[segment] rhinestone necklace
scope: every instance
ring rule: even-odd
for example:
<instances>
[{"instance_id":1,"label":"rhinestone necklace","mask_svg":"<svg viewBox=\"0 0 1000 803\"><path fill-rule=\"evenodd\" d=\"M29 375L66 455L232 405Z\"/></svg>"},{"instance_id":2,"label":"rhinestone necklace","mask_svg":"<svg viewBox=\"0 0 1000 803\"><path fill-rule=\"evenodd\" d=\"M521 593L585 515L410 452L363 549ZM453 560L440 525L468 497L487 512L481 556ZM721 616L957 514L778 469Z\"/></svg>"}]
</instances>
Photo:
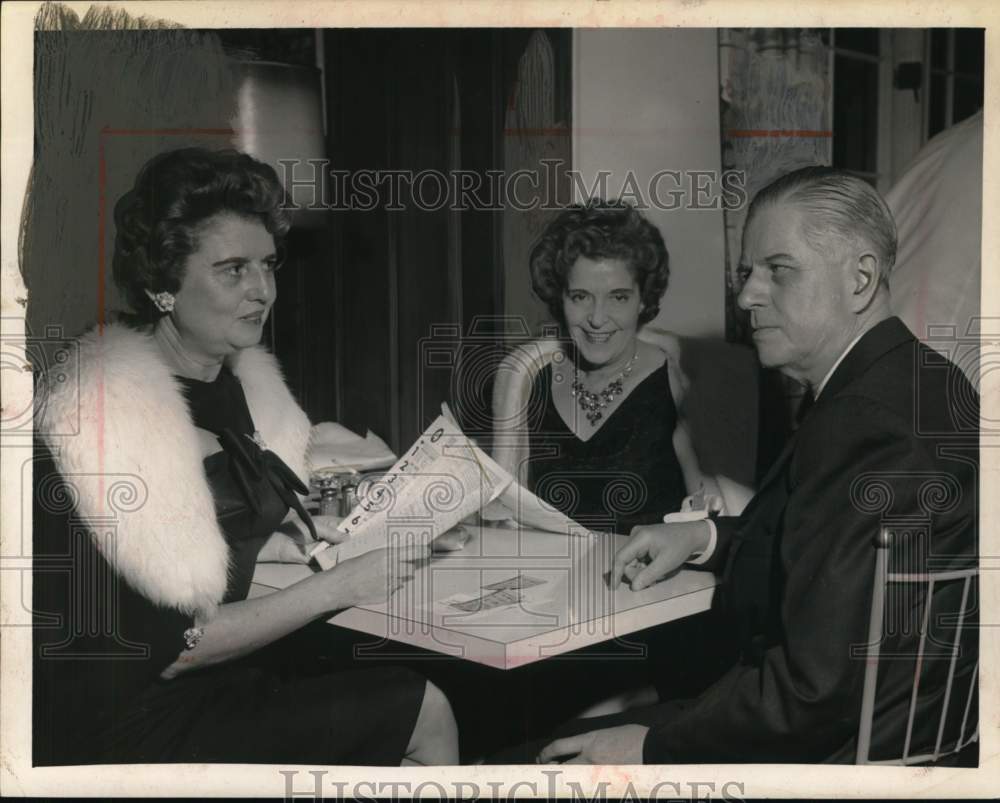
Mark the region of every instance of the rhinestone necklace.
<instances>
[{"instance_id":1,"label":"rhinestone necklace","mask_svg":"<svg viewBox=\"0 0 1000 803\"><path fill-rule=\"evenodd\" d=\"M585 413L590 425L595 426L603 417L603 411L614 399L622 393L624 380L629 376L637 359L638 353L636 349L623 371L604 388L595 394L586 390L580 381L578 367L574 365L574 377L571 387L572 394L576 399L579 406Z\"/></svg>"}]
</instances>

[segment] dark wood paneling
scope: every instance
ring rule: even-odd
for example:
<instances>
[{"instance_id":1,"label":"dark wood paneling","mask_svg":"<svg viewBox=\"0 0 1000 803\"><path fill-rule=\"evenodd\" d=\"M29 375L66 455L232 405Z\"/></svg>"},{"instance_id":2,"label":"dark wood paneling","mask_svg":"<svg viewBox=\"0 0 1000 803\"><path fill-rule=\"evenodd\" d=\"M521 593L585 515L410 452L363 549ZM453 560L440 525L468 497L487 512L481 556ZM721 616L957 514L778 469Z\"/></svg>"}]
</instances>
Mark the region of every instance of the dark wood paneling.
<instances>
[{"instance_id":1,"label":"dark wood paneling","mask_svg":"<svg viewBox=\"0 0 1000 803\"><path fill-rule=\"evenodd\" d=\"M500 31L486 30L463 32L459 57L459 93L461 113L461 169L475 171L485 179L487 172L502 166L503 84L500 72ZM502 263L502 213L496 210L471 208L461 213L462 302L467 323L477 315L497 316L503 314ZM485 185L481 197L483 201L490 201Z\"/></svg>"},{"instance_id":2,"label":"dark wood paneling","mask_svg":"<svg viewBox=\"0 0 1000 803\"><path fill-rule=\"evenodd\" d=\"M313 422L337 418L335 363L333 351L336 340L334 305L334 261L331 257L331 236L329 215L317 215L309 228L296 227L292 229L286 243L288 254L285 265L277 274L277 299L271 318L274 349L293 393Z\"/></svg>"},{"instance_id":3,"label":"dark wood paneling","mask_svg":"<svg viewBox=\"0 0 1000 803\"><path fill-rule=\"evenodd\" d=\"M447 397L450 384L445 373L425 370L421 344L435 326L461 324L455 314L460 308L453 296L462 290L449 282L449 213L447 205L435 210L424 208L416 198L407 200L405 211L392 213L396 227L396 273L398 290L400 437L404 449L438 413L441 401ZM419 65L419 69L411 69L406 90L396 98L397 124L394 128L394 168L413 170L415 175L427 169L448 175L454 71L452 59L457 41L453 31L428 31L417 37L408 32L399 33L394 53L401 75L407 65ZM428 181L426 201L436 203L437 185Z\"/></svg>"},{"instance_id":4,"label":"dark wood paneling","mask_svg":"<svg viewBox=\"0 0 1000 803\"><path fill-rule=\"evenodd\" d=\"M475 319L503 314L502 211L492 210L420 210L405 197L403 211L334 211L329 256L335 341L325 353L334 355L338 420L355 431L374 430L398 452L408 446L452 394L454 367L424 365L424 342L443 326L457 337L468 333ZM454 165L486 175L488 170L502 168L504 109L510 86L510 59L527 38L524 31L470 30L338 30L325 32L329 151L334 168L342 170L449 170ZM303 305L314 307L327 301L311 292L312 286L299 290ZM456 130L454 102L456 86L460 116ZM318 379L305 364L306 385ZM452 150L455 136L459 137L457 161Z\"/></svg>"},{"instance_id":5,"label":"dark wood paneling","mask_svg":"<svg viewBox=\"0 0 1000 803\"><path fill-rule=\"evenodd\" d=\"M392 411L393 385L392 364L396 338L396 322L391 302L395 295L390 283L389 218L383 208L369 211L334 211L335 238L338 243L336 325L341 423L358 432L369 428L391 441L394 427ZM330 150L333 168L352 171L386 169L391 165L389 156L395 120L392 111L394 81L390 80L388 58L394 45L392 31L327 31L327 79Z\"/></svg>"}]
</instances>

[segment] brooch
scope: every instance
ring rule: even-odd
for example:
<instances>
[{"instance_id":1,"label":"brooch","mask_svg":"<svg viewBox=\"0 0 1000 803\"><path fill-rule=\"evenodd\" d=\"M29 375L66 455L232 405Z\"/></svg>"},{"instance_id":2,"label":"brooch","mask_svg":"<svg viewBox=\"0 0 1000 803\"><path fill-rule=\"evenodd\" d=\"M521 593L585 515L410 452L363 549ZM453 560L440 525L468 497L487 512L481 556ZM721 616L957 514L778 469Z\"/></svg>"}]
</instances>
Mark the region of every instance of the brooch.
<instances>
[{"instance_id":1,"label":"brooch","mask_svg":"<svg viewBox=\"0 0 1000 803\"><path fill-rule=\"evenodd\" d=\"M260 450L265 451L267 448L266 444L259 430L255 430L252 435L246 435L246 437L253 441L257 445Z\"/></svg>"}]
</instances>

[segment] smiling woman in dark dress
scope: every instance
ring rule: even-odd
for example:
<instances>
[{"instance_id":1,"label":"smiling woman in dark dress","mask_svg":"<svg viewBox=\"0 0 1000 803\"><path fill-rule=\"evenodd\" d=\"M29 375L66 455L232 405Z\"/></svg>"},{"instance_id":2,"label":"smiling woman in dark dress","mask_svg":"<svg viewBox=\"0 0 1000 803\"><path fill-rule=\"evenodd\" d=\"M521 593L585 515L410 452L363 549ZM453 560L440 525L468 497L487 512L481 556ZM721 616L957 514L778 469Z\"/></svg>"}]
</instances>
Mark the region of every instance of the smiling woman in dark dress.
<instances>
[{"instance_id":1,"label":"smiling woman in dark dress","mask_svg":"<svg viewBox=\"0 0 1000 803\"><path fill-rule=\"evenodd\" d=\"M37 427L43 441L35 468L35 570L34 763L260 762L306 764L444 764L457 762L457 732L449 704L437 688L407 670L386 667L324 674L315 662L264 660L261 649L340 608L385 600L407 578L391 579L385 550L373 551L266 596L247 599L255 564L262 552L303 557L301 547L276 530L289 517L298 517L315 536L336 540L332 523L318 516L314 523L300 505L310 422L291 396L274 358L257 345L275 296L280 241L288 229L283 190L272 169L238 152L190 149L162 154L149 162L116 208L115 277L137 314L137 324L110 324L79 339L76 358L40 385Z\"/></svg>"},{"instance_id":2,"label":"smiling woman in dark dress","mask_svg":"<svg viewBox=\"0 0 1000 803\"><path fill-rule=\"evenodd\" d=\"M634 206L618 201L594 200L567 208L551 221L530 255L532 286L562 330L563 339L537 342L514 350L502 363L495 392L495 454L532 492L590 530L628 535L634 526L660 523L666 514L680 511L684 497L702 493L708 507L722 507L716 480L702 473L683 414L687 380L681 370L678 338L647 326L657 315L669 278L668 255L661 233ZM559 715L592 716L655 700L660 691L693 693L711 678L712 659L695 667L678 659L677 644L703 652L717 645L701 645L703 633L715 629L707 613L670 626L632 635L627 639L647 650L642 661L630 650L609 653L605 660L572 662L536 669L532 681L534 719L558 720Z\"/></svg>"},{"instance_id":3,"label":"smiling woman in dark dress","mask_svg":"<svg viewBox=\"0 0 1000 803\"><path fill-rule=\"evenodd\" d=\"M557 352L535 379L529 404L529 488L583 525L628 535L633 526L659 522L666 513L678 511L685 496L700 492L717 493L714 481L702 475L681 410L686 381L680 369L676 337L663 333L643 341L639 331L656 316L669 278L668 254L659 230L630 205L622 202L593 201L568 208L552 221L531 254L532 286L569 338L570 347Z\"/></svg>"}]
</instances>

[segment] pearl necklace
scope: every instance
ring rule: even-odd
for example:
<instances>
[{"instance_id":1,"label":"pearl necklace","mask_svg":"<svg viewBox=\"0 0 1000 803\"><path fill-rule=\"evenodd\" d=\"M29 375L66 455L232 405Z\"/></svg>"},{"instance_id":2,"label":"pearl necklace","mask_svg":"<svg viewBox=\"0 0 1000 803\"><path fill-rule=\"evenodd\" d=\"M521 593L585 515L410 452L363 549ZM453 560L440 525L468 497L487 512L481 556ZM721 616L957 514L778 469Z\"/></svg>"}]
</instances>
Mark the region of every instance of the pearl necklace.
<instances>
[{"instance_id":1,"label":"pearl necklace","mask_svg":"<svg viewBox=\"0 0 1000 803\"><path fill-rule=\"evenodd\" d=\"M590 425L595 426L603 417L603 411L614 399L622 393L624 380L630 375L638 356L637 349L626 365L623 371L603 389L595 394L586 390L579 379L578 367L574 365L574 379L571 385L571 393L577 400L579 406L585 413Z\"/></svg>"}]
</instances>

